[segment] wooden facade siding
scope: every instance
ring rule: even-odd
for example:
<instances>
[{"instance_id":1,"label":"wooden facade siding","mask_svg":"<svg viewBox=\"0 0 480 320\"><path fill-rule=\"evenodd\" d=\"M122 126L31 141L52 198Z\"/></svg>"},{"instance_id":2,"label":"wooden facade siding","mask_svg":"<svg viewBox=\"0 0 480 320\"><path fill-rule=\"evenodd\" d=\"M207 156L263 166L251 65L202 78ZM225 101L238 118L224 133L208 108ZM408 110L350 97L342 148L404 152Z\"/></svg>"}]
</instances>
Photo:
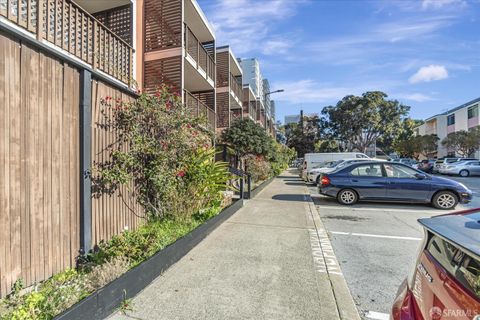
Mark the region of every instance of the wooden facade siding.
<instances>
[{"instance_id":1,"label":"wooden facade siding","mask_svg":"<svg viewBox=\"0 0 480 320\"><path fill-rule=\"evenodd\" d=\"M5 35L0 32L0 109L3 116L0 122L0 169L3 177L0 181L0 257L0 296L7 294L15 280L22 278L27 287L73 265L79 250L79 153L78 145L79 137L79 71Z\"/></svg>"},{"instance_id":2,"label":"wooden facade siding","mask_svg":"<svg viewBox=\"0 0 480 320\"><path fill-rule=\"evenodd\" d=\"M100 196L93 196L92 201L92 243L95 247L102 240L106 241L125 230L134 230L145 220L143 210L126 186L123 186L113 194L104 194ZM103 107L100 102L102 98L109 96L113 98L113 101L118 98L124 101L132 101L132 97L112 87L101 82L94 81L92 84L92 117L91 121L92 125L92 169L98 164L110 160L109 156L110 152L109 147L115 143L116 139L115 132L108 131L102 127L106 120L102 113L102 107L108 115L112 115L112 109ZM132 184L129 187L133 188Z\"/></svg>"},{"instance_id":3,"label":"wooden facade siding","mask_svg":"<svg viewBox=\"0 0 480 320\"><path fill-rule=\"evenodd\" d=\"M145 33L145 52L149 52L162 49L178 47L182 46L182 0L145 0Z\"/></svg>"},{"instance_id":4,"label":"wooden facade siding","mask_svg":"<svg viewBox=\"0 0 480 320\"><path fill-rule=\"evenodd\" d=\"M53 275L70 267L74 267L80 248L80 71L75 68L4 33L0 33L0 122L0 231L0 298L8 294L16 280L22 279L27 287L46 279ZM92 200L92 225L93 245L108 239L127 228L133 230L142 222L142 210L133 197L123 201L118 192L110 196L104 195ZM108 95L115 98L133 99L121 91L102 82L92 81L92 161L108 160L107 146L115 140L113 133L100 130L98 125L102 120L99 99ZM126 186L119 191L128 197ZM134 212L127 208L127 204Z\"/></svg>"},{"instance_id":5,"label":"wooden facade siding","mask_svg":"<svg viewBox=\"0 0 480 320\"><path fill-rule=\"evenodd\" d=\"M229 54L228 50L223 52L218 52L216 55L217 63L217 67L216 86L219 87L228 87L229 85Z\"/></svg>"},{"instance_id":6,"label":"wooden facade siding","mask_svg":"<svg viewBox=\"0 0 480 320\"><path fill-rule=\"evenodd\" d=\"M157 60L145 61L145 67L144 78L145 90L150 93L154 92L159 85L165 84L172 87L177 90L181 91L182 85L182 56L176 56L175 57L171 57Z\"/></svg>"},{"instance_id":7,"label":"wooden facade siding","mask_svg":"<svg viewBox=\"0 0 480 320\"><path fill-rule=\"evenodd\" d=\"M102 71L128 85L132 85L133 75L133 49L130 44L126 42L87 12L70 0L0 0L0 16L4 16L11 22L27 30L39 40L45 40L75 56L95 69L97 68ZM117 18L115 26L119 31L124 29L126 24L132 25L133 20L119 22Z\"/></svg>"},{"instance_id":8,"label":"wooden facade siding","mask_svg":"<svg viewBox=\"0 0 480 320\"><path fill-rule=\"evenodd\" d=\"M216 104L217 128L226 128L230 126L230 106L229 102L230 96L229 92L222 92L216 94Z\"/></svg>"}]
</instances>

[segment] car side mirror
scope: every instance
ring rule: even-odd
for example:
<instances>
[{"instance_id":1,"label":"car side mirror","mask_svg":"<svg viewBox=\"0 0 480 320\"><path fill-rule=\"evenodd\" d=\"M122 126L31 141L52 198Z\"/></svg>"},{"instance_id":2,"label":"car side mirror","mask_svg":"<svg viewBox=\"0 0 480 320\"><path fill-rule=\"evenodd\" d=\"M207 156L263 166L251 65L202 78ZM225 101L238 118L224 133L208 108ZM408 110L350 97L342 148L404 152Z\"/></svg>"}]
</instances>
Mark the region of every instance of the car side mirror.
<instances>
[{"instance_id":1,"label":"car side mirror","mask_svg":"<svg viewBox=\"0 0 480 320\"><path fill-rule=\"evenodd\" d=\"M418 173L414 175L416 176L415 177L419 180L421 180L426 179L426 175L419 173Z\"/></svg>"}]
</instances>

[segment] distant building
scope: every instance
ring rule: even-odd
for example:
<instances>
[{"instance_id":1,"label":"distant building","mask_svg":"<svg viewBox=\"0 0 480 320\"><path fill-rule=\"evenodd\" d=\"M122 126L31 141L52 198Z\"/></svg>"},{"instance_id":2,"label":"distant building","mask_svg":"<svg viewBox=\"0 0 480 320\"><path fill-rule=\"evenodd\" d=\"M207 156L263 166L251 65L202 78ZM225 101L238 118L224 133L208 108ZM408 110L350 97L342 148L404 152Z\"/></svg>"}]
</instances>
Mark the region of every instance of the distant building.
<instances>
[{"instance_id":1,"label":"distant building","mask_svg":"<svg viewBox=\"0 0 480 320\"><path fill-rule=\"evenodd\" d=\"M296 115L286 115L284 119L285 119L284 122L285 126L286 124L295 123L299 123L300 119L300 114ZM304 117L318 117L318 113L310 113L308 114L304 114Z\"/></svg>"},{"instance_id":2,"label":"distant building","mask_svg":"<svg viewBox=\"0 0 480 320\"><path fill-rule=\"evenodd\" d=\"M430 157L437 158L448 156L458 156L455 150L450 150L442 145L441 141L449 134L463 130L467 131L480 125L479 110L480 102L480 98L478 98L473 100L440 114L435 115L425 120L423 124L415 128L415 135L429 135L434 134L438 136L440 140L438 144L437 151L431 154ZM478 150L473 156L478 157L480 156L480 152Z\"/></svg>"},{"instance_id":3,"label":"distant building","mask_svg":"<svg viewBox=\"0 0 480 320\"><path fill-rule=\"evenodd\" d=\"M298 123L300 120L300 115L286 115L285 118L284 123L285 125L293 123Z\"/></svg>"}]
</instances>

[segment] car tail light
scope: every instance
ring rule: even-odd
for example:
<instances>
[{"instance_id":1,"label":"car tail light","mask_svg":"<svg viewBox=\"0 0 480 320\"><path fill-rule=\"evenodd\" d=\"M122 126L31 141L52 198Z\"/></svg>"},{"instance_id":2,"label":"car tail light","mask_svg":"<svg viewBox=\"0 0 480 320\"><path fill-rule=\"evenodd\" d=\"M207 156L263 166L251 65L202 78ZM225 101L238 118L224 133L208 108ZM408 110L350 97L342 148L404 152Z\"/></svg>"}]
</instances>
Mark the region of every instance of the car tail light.
<instances>
[{"instance_id":1,"label":"car tail light","mask_svg":"<svg viewBox=\"0 0 480 320\"><path fill-rule=\"evenodd\" d=\"M322 176L320 181L322 186L326 186L330 185L331 181L329 177L327 176Z\"/></svg>"}]
</instances>

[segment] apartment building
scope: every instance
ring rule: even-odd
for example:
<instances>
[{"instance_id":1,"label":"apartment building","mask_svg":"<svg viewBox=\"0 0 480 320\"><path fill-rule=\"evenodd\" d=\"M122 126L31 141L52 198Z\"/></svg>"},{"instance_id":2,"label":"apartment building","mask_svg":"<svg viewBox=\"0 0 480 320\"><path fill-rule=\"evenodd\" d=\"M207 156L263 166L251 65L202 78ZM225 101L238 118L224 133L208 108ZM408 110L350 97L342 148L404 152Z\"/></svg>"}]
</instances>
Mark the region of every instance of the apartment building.
<instances>
[{"instance_id":1,"label":"apartment building","mask_svg":"<svg viewBox=\"0 0 480 320\"><path fill-rule=\"evenodd\" d=\"M431 117L425 120L423 124L414 129L417 135L427 135L434 134L438 136L441 142L448 134L464 130L467 131L480 125L479 111L480 97L445 112ZM437 151L430 156L433 157L458 156L454 150L450 150L439 143ZM479 157L480 153L478 152L474 156Z\"/></svg>"},{"instance_id":2,"label":"apartment building","mask_svg":"<svg viewBox=\"0 0 480 320\"><path fill-rule=\"evenodd\" d=\"M144 47L142 84L147 92L152 92L161 84L167 84L177 89L182 95L183 102L197 115L204 115L207 119L207 126L213 130L216 126L215 104L216 96L215 92L216 84L216 45L214 32L205 15L195 0L144 0L143 31Z\"/></svg>"},{"instance_id":3,"label":"apartment building","mask_svg":"<svg viewBox=\"0 0 480 320\"><path fill-rule=\"evenodd\" d=\"M242 89L243 91L242 103L243 109L243 118L249 118L253 121L257 121L257 99L252 89L249 84L244 84Z\"/></svg>"},{"instance_id":4,"label":"apartment building","mask_svg":"<svg viewBox=\"0 0 480 320\"><path fill-rule=\"evenodd\" d=\"M268 79L263 78L263 76L260 70L260 65L257 59L253 58L246 59L241 59L240 62L243 72L243 85L251 88L252 92L256 98L256 110L257 114L255 118L257 123L267 130L269 134L274 135L274 118L271 110L272 108L272 102L270 96L270 85Z\"/></svg>"},{"instance_id":5,"label":"apartment building","mask_svg":"<svg viewBox=\"0 0 480 320\"><path fill-rule=\"evenodd\" d=\"M217 61L216 102L217 124L215 129L220 132L229 127L232 121L243 116L243 98L242 75L242 69L231 49L229 46L223 46L221 47L217 47Z\"/></svg>"}]
</instances>

